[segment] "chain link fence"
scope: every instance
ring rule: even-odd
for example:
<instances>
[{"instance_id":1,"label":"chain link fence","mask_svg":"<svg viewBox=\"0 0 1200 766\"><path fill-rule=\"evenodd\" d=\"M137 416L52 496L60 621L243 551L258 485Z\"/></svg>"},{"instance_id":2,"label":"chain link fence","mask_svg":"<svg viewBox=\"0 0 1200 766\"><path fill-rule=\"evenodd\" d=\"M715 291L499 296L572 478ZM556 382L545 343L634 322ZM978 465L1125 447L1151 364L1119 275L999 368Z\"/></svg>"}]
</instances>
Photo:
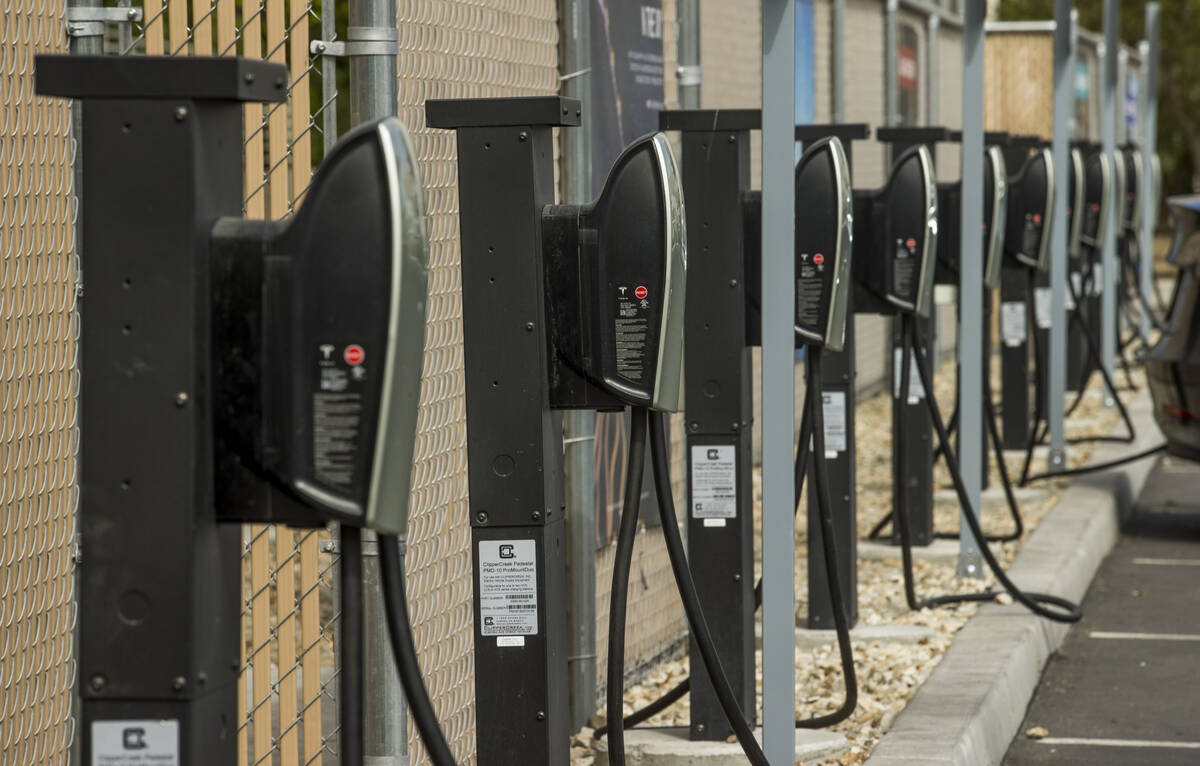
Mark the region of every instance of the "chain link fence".
<instances>
[{"instance_id":1,"label":"chain link fence","mask_svg":"<svg viewBox=\"0 0 1200 766\"><path fill-rule=\"evenodd\" d=\"M77 336L76 291L77 263L73 243L71 112L67 104L34 96L34 53L66 51L65 10L60 2L5 3L0 21L0 309L3 343L0 347L0 689L0 762L18 764L65 763L73 740L71 705L76 666L72 653L75 515L80 490L76 481L78 372L75 340Z\"/></svg>"}]
</instances>

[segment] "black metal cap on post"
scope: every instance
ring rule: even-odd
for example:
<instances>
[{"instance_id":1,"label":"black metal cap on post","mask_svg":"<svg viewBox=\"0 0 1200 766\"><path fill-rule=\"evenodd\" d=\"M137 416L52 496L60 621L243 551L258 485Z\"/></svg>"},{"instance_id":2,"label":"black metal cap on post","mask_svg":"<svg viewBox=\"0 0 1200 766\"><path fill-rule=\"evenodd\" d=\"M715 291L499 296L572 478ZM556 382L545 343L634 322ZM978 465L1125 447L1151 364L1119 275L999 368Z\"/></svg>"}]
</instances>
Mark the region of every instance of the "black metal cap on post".
<instances>
[{"instance_id":1,"label":"black metal cap on post","mask_svg":"<svg viewBox=\"0 0 1200 766\"><path fill-rule=\"evenodd\" d=\"M952 136L953 131L943 126L889 126L876 129L876 139L884 143L902 144L909 146L917 144L931 144L937 142L953 141Z\"/></svg>"},{"instance_id":2,"label":"black metal cap on post","mask_svg":"<svg viewBox=\"0 0 1200 766\"><path fill-rule=\"evenodd\" d=\"M575 127L581 124L581 102L577 99L554 96L478 99L434 99L426 101L426 123L428 127L448 129L476 127L539 126L562 127Z\"/></svg>"},{"instance_id":3,"label":"black metal cap on post","mask_svg":"<svg viewBox=\"0 0 1200 766\"><path fill-rule=\"evenodd\" d=\"M238 57L146 57L37 55L35 59L36 90L39 94L75 98L123 98L211 100L282 103L288 98L288 69L282 64Z\"/></svg>"}]
</instances>

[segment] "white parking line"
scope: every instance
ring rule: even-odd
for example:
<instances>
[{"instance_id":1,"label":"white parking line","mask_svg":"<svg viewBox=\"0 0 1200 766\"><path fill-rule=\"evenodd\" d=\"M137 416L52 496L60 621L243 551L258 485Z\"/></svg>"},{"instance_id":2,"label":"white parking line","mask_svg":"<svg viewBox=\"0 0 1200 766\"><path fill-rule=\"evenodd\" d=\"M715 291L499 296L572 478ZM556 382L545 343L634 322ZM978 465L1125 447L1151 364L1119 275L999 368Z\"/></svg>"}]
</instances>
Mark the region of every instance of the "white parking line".
<instances>
[{"instance_id":1,"label":"white parking line","mask_svg":"<svg viewBox=\"0 0 1200 766\"><path fill-rule=\"evenodd\" d=\"M1147 633L1131 632L1090 631L1089 637L1095 639L1143 640L1200 642L1200 634Z\"/></svg>"},{"instance_id":2,"label":"white parking line","mask_svg":"<svg viewBox=\"0 0 1200 766\"><path fill-rule=\"evenodd\" d=\"M1041 744L1050 745L1075 745L1109 747L1150 748L1190 749L1200 749L1200 742L1184 742L1149 740L1131 740L1088 738L1062 737L1047 737L1037 740Z\"/></svg>"},{"instance_id":3,"label":"white parking line","mask_svg":"<svg viewBox=\"0 0 1200 766\"><path fill-rule=\"evenodd\" d=\"M1131 562L1135 565L1160 566L1191 566L1200 567L1200 559L1151 558L1134 558Z\"/></svg>"}]
</instances>

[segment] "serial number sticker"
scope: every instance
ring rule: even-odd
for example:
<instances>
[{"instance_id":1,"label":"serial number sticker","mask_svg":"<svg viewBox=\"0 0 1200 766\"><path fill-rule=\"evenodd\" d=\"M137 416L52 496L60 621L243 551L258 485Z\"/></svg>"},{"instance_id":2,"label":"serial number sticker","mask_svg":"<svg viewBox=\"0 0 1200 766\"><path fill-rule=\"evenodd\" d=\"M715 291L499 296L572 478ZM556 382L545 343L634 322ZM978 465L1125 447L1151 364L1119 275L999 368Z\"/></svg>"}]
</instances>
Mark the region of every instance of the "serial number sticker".
<instances>
[{"instance_id":1,"label":"serial number sticker","mask_svg":"<svg viewBox=\"0 0 1200 766\"><path fill-rule=\"evenodd\" d=\"M121 720L93 721L91 725L91 766L180 766L180 736L178 720L153 720Z\"/></svg>"},{"instance_id":2,"label":"serial number sticker","mask_svg":"<svg viewBox=\"0 0 1200 766\"><path fill-rule=\"evenodd\" d=\"M925 391L920 376L916 357L914 353L910 353L909 395L908 404L917 404L925 397ZM899 399L901 393L902 383L901 370L902 372L903 349L895 346L893 363L894 391L893 398Z\"/></svg>"},{"instance_id":3,"label":"serial number sticker","mask_svg":"<svg viewBox=\"0 0 1200 766\"><path fill-rule=\"evenodd\" d=\"M485 636L513 636L534 635L538 633L538 618L536 544L531 540L492 540L479 542L479 586L481 634Z\"/></svg>"},{"instance_id":4,"label":"serial number sticker","mask_svg":"<svg viewBox=\"0 0 1200 766\"><path fill-rule=\"evenodd\" d=\"M822 393L825 445L826 457L834 457L847 449L846 404L846 393L842 391L831 391Z\"/></svg>"},{"instance_id":5,"label":"serial number sticker","mask_svg":"<svg viewBox=\"0 0 1200 766\"><path fill-rule=\"evenodd\" d=\"M1050 329L1052 322L1052 289L1048 287L1039 287L1035 289L1035 316L1037 325L1039 329Z\"/></svg>"},{"instance_id":6,"label":"serial number sticker","mask_svg":"<svg viewBox=\"0 0 1200 766\"><path fill-rule=\"evenodd\" d=\"M1026 304L1020 301L1001 302L1001 314L1000 319L1002 340L1005 345L1011 347L1019 346L1026 343L1027 331Z\"/></svg>"},{"instance_id":7,"label":"serial number sticker","mask_svg":"<svg viewBox=\"0 0 1200 766\"><path fill-rule=\"evenodd\" d=\"M693 445L691 449L691 483L692 517L700 519L723 518L736 518L736 453L734 445Z\"/></svg>"}]
</instances>

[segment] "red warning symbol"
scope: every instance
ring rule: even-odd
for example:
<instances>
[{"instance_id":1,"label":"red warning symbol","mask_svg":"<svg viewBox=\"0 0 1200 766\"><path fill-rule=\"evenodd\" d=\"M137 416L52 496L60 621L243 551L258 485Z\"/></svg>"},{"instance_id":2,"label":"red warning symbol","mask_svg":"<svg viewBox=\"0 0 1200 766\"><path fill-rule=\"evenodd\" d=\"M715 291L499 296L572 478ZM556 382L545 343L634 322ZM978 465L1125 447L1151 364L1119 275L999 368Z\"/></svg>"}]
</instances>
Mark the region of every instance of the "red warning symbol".
<instances>
[{"instance_id":1,"label":"red warning symbol","mask_svg":"<svg viewBox=\"0 0 1200 766\"><path fill-rule=\"evenodd\" d=\"M818 266L823 264L824 260L823 254L818 253L813 256L813 262Z\"/></svg>"},{"instance_id":2,"label":"red warning symbol","mask_svg":"<svg viewBox=\"0 0 1200 766\"><path fill-rule=\"evenodd\" d=\"M364 349L359 344L352 344L345 347L343 355L346 363L352 365L359 365L364 361L365 355Z\"/></svg>"},{"instance_id":3,"label":"red warning symbol","mask_svg":"<svg viewBox=\"0 0 1200 766\"><path fill-rule=\"evenodd\" d=\"M639 299L644 299L648 294L647 288L643 286L638 286L635 290L635 297Z\"/></svg>"},{"instance_id":4,"label":"red warning symbol","mask_svg":"<svg viewBox=\"0 0 1200 766\"><path fill-rule=\"evenodd\" d=\"M915 248L916 242L915 238L908 238L905 243L907 248L911 249Z\"/></svg>"}]
</instances>

